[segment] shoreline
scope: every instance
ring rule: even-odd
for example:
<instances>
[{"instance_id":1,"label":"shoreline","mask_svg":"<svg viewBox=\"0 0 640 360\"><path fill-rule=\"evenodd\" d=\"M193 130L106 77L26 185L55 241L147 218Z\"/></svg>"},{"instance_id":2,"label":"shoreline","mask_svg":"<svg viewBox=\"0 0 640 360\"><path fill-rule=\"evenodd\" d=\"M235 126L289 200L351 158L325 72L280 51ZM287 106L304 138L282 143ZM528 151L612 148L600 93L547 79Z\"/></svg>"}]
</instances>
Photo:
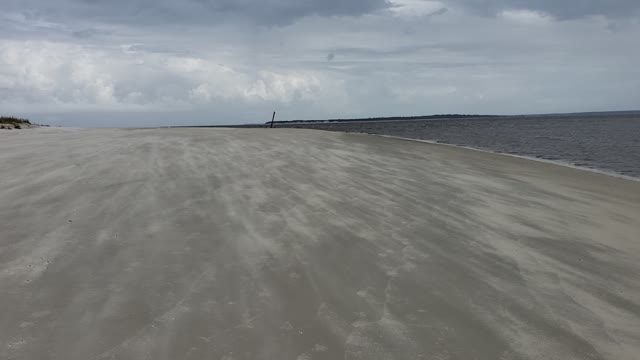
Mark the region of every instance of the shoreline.
<instances>
[{"instance_id":1,"label":"shoreline","mask_svg":"<svg viewBox=\"0 0 640 360\"><path fill-rule=\"evenodd\" d=\"M350 132L346 132L340 131L340 133L362 135L375 136L400 140L420 142L435 145L439 145L485 153L505 156L555 165L567 168L569 168L612 177L636 182L640 182L640 177L635 177L622 174L609 170L584 167L560 160L552 160L522 155L512 154L477 148L469 146L445 143L434 140L430 140L409 138L391 135L376 134L372 133ZM311 130L331 131L333 130L311 129Z\"/></svg>"}]
</instances>

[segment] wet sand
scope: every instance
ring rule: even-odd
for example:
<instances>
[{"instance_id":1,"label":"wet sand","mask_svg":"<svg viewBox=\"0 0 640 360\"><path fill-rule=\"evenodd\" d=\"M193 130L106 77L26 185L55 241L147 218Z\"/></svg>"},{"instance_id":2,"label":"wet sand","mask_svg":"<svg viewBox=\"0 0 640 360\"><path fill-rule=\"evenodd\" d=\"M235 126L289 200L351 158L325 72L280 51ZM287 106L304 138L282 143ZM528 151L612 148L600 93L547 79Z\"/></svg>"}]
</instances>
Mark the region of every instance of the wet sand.
<instances>
[{"instance_id":1,"label":"wet sand","mask_svg":"<svg viewBox=\"0 0 640 360\"><path fill-rule=\"evenodd\" d=\"M545 163L451 147L374 136L291 129L207 129L82 130L42 129L0 132L0 359L299 359L636 359L640 351L640 183Z\"/></svg>"}]
</instances>

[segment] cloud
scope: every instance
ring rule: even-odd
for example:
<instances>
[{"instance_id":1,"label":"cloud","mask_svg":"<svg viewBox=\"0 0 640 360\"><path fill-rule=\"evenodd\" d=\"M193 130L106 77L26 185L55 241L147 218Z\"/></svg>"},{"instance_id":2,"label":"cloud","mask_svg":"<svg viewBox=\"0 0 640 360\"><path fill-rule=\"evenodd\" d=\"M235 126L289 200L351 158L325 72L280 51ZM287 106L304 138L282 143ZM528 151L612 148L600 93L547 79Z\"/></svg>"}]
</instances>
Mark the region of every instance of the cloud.
<instances>
[{"instance_id":1,"label":"cloud","mask_svg":"<svg viewBox=\"0 0 640 360\"><path fill-rule=\"evenodd\" d=\"M55 119L60 124L90 126L96 122L137 126L167 124L253 122L277 109L282 119L399 115L452 112L461 113L522 113L628 109L637 107L637 94L640 88L640 49L635 45L640 35L640 24L630 10L623 18L617 14L636 8L629 2L603 2L596 6L588 0L579 9L545 1L503 0L390 0L328 1L258 0L188 0L180 2L141 0L114 0L109 2L80 0L3 0L0 7L0 108L7 113Z\"/></svg>"},{"instance_id":2,"label":"cloud","mask_svg":"<svg viewBox=\"0 0 640 360\"><path fill-rule=\"evenodd\" d=\"M95 37L105 33L100 31L96 29L83 29L79 30L74 30L70 32L72 36L77 38L84 39Z\"/></svg>"},{"instance_id":3,"label":"cloud","mask_svg":"<svg viewBox=\"0 0 640 360\"><path fill-rule=\"evenodd\" d=\"M385 9L398 16L420 16L443 12L450 6L462 6L483 14L495 15L505 11L528 9L545 13L559 19L571 19L589 16L622 17L638 16L640 9L640 2L636 0L617 0L613 1L591 0L560 1L556 0L350 0L189 0L113 0L107 1L85 0L4 0L0 8L4 12L20 14L28 18L47 18L53 21L68 19L105 23L134 24L138 26L147 26L167 24L192 24L211 25L226 22L246 22L251 24L274 25L280 26L290 24L308 16L361 16L378 12Z\"/></svg>"},{"instance_id":4,"label":"cloud","mask_svg":"<svg viewBox=\"0 0 640 360\"><path fill-rule=\"evenodd\" d=\"M550 16L544 13L537 11L528 10L522 9L524 10L505 10L499 13L499 16L509 21L525 24L546 24L553 20Z\"/></svg>"},{"instance_id":5,"label":"cloud","mask_svg":"<svg viewBox=\"0 0 640 360\"><path fill-rule=\"evenodd\" d=\"M474 9L482 13L492 15L501 13L505 11L521 10L526 9L545 13L560 19L572 19L590 16L625 17L637 16L640 11L640 1L634 0L617 0L613 1L601 0L574 0L570 1L554 0L453 0L458 4Z\"/></svg>"},{"instance_id":6,"label":"cloud","mask_svg":"<svg viewBox=\"0 0 640 360\"><path fill-rule=\"evenodd\" d=\"M270 25L282 25L291 23L303 17L316 15L323 16L358 16L389 7L387 0L307 0L303 1L295 0L185 0L181 1L167 0L113 0L107 1L85 0L22 0L9 3L9 8L15 11L29 12L45 14L49 17L60 19L77 18L106 23L117 23L145 25L159 25L164 23L213 24L222 22L239 21Z\"/></svg>"},{"instance_id":7,"label":"cloud","mask_svg":"<svg viewBox=\"0 0 640 360\"><path fill-rule=\"evenodd\" d=\"M29 104L31 110L38 107L49 108L53 105L64 105L64 109L142 109L146 108L159 110L175 108L188 109L201 106L212 106L222 103L237 105L243 104L304 102L331 96L337 83L323 75L308 71L295 71L239 70L202 58L146 53L131 50L137 48L137 44L123 46L123 51L110 53L81 46L41 41L30 42L0 41L0 92L3 96L0 104Z\"/></svg>"},{"instance_id":8,"label":"cloud","mask_svg":"<svg viewBox=\"0 0 640 360\"><path fill-rule=\"evenodd\" d=\"M391 0L390 3L393 6L389 9L395 16L414 17L418 17L432 15L441 15L447 12L447 9L443 3L439 1L419 0Z\"/></svg>"}]
</instances>

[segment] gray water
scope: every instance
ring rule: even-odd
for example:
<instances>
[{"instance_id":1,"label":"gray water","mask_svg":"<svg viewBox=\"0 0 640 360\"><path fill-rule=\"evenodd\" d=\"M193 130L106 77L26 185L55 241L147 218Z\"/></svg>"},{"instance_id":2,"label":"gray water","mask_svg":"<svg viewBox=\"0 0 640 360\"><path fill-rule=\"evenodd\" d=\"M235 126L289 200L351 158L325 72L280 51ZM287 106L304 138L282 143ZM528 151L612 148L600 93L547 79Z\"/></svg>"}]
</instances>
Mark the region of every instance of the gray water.
<instances>
[{"instance_id":1,"label":"gray water","mask_svg":"<svg viewBox=\"0 0 640 360\"><path fill-rule=\"evenodd\" d=\"M465 146L496 152L550 160L587 168L640 178L640 112L621 112L561 115L523 116L513 117L433 120L387 121L305 124L287 125L291 127L301 127L337 131L367 133L435 141L449 144Z\"/></svg>"}]
</instances>

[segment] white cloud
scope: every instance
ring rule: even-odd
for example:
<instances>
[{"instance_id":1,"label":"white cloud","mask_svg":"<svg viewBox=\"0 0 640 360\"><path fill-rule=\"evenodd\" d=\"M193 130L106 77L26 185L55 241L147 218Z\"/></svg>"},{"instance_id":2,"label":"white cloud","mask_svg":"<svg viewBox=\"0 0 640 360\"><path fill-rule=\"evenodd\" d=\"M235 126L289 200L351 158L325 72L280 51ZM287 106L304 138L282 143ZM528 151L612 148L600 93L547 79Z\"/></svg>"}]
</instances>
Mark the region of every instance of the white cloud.
<instances>
[{"instance_id":1,"label":"white cloud","mask_svg":"<svg viewBox=\"0 0 640 360\"><path fill-rule=\"evenodd\" d=\"M542 12L524 9L520 9L518 10L505 10L499 13L499 16L504 19L517 23L535 25L546 24L552 21L553 19L551 16Z\"/></svg>"},{"instance_id":2,"label":"white cloud","mask_svg":"<svg viewBox=\"0 0 640 360\"><path fill-rule=\"evenodd\" d=\"M121 106L134 105L160 109L173 106L177 103L199 105L226 103L233 106L243 103L290 103L294 101L311 102L344 93L338 89L340 82L310 71L250 70L240 71L208 59L186 56L146 53L139 51L114 52L107 54L102 50L78 45L55 43L46 41L22 42L0 40L0 85L11 88L10 96L0 99L0 104L32 103L41 105L64 104L67 109L76 106L85 110L95 105L95 109L105 109L106 104L115 111ZM119 48L129 49L128 44Z\"/></svg>"},{"instance_id":3,"label":"white cloud","mask_svg":"<svg viewBox=\"0 0 640 360\"><path fill-rule=\"evenodd\" d=\"M4 103L22 102L31 103L91 103L106 104L115 102L114 91L114 84L110 71L111 64L102 51L86 52L77 46L43 41L30 41L26 42L10 41L0 41L0 61L3 65L0 69L0 77L7 79L14 84L8 93L9 97L4 99Z\"/></svg>"},{"instance_id":4,"label":"white cloud","mask_svg":"<svg viewBox=\"0 0 640 360\"><path fill-rule=\"evenodd\" d=\"M444 12L446 9L445 5L440 1L420 0L391 0L390 2L392 6L389 10L396 16L407 17L417 17L435 14Z\"/></svg>"}]
</instances>

